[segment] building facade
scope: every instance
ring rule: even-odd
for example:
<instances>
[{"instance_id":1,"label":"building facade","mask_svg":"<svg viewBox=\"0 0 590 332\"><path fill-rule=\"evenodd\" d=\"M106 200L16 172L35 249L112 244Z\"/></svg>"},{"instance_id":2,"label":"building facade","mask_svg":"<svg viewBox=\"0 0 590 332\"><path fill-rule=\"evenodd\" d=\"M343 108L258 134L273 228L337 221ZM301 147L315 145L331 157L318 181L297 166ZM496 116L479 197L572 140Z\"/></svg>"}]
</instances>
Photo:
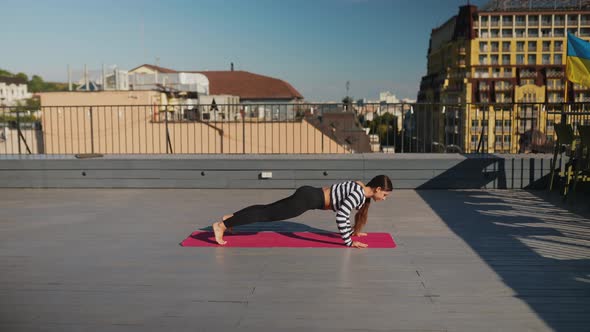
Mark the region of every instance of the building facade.
<instances>
[{"instance_id":1,"label":"building facade","mask_svg":"<svg viewBox=\"0 0 590 332\"><path fill-rule=\"evenodd\" d=\"M507 153L524 152L523 139L535 135L542 138L539 144L550 147L554 138L553 124L559 119L551 113L560 109L563 102L590 102L590 88L569 83L566 90L565 68L568 32L586 40L590 40L590 0L563 1L493 0L480 9L472 5L459 7L459 13L439 27L432 30L428 54L427 75L422 78L417 102L440 104L437 106L423 106L430 111L422 114L424 121L417 120L418 128L430 142L422 142L426 148L432 142L452 142L461 146L464 152L502 152Z\"/></svg>"},{"instance_id":2,"label":"building facade","mask_svg":"<svg viewBox=\"0 0 590 332\"><path fill-rule=\"evenodd\" d=\"M28 92L27 87L27 82L23 79L18 78L14 77L10 77L0 76L0 106L15 106L18 101L30 98L32 97L32 94Z\"/></svg>"}]
</instances>

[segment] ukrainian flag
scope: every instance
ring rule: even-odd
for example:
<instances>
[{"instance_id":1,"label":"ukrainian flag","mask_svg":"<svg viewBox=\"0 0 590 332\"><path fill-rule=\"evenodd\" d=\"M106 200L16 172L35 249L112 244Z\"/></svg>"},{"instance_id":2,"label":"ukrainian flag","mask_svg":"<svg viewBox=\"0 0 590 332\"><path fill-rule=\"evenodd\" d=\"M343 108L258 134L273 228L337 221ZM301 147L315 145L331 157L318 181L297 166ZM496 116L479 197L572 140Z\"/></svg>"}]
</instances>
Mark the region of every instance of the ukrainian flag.
<instances>
[{"instance_id":1,"label":"ukrainian flag","mask_svg":"<svg viewBox=\"0 0 590 332\"><path fill-rule=\"evenodd\" d=\"M584 40L579 38L568 32L568 41L567 52L566 71L567 79L572 82L575 83L590 87L590 43Z\"/></svg>"}]
</instances>

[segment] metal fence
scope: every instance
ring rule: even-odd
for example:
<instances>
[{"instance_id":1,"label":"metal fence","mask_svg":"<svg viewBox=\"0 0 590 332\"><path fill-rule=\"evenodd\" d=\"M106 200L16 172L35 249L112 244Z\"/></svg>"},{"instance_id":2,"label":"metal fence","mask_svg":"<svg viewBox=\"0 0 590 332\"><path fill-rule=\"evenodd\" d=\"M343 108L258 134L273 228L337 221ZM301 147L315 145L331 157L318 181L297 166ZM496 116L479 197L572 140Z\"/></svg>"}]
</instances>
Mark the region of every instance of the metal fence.
<instances>
[{"instance_id":1,"label":"metal fence","mask_svg":"<svg viewBox=\"0 0 590 332\"><path fill-rule=\"evenodd\" d=\"M590 103L553 104L543 103L479 104L408 103L350 104L335 103L324 104L293 103L289 104L125 105L91 106L43 106L39 109L27 109L20 107L0 107L0 154L273 154L390 153L442 153L446 152L467 153L548 153L552 151L556 135L553 127L556 123L565 122L573 125L590 124Z\"/></svg>"}]
</instances>

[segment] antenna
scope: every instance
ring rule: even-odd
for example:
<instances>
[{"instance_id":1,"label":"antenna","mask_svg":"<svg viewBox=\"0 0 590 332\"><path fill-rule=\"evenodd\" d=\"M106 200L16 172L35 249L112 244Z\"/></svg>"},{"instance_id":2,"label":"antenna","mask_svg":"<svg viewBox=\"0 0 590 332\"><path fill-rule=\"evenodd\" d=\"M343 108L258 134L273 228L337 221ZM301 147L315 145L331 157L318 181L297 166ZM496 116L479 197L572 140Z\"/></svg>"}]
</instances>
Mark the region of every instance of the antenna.
<instances>
[{"instance_id":1,"label":"antenna","mask_svg":"<svg viewBox=\"0 0 590 332\"><path fill-rule=\"evenodd\" d=\"M349 95L349 93L350 81L347 81L346 84L346 97L350 96Z\"/></svg>"}]
</instances>

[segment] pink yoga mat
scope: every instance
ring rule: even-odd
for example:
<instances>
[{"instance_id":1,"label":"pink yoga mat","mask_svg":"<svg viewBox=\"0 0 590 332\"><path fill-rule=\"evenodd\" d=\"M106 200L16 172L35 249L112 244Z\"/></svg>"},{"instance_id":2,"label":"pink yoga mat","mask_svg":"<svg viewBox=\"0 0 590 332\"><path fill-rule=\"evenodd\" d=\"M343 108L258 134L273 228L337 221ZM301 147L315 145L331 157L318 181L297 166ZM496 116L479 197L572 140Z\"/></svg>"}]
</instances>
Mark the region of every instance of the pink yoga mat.
<instances>
[{"instance_id":1,"label":"pink yoga mat","mask_svg":"<svg viewBox=\"0 0 590 332\"><path fill-rule=\"evenodd\" d=\"M218 245L215 240L213 232L196 231L179 244L186 247L279 247L302 248L347 248L344 244L339 234L335 233L287 232L247 232L225 233L224 238L228 243L223 246ZM355 240L368 244L368 248L395 248L396 245L392 237L389 233L368 233L367 236L352 238Z\"/></svg>"}]
</instances>

